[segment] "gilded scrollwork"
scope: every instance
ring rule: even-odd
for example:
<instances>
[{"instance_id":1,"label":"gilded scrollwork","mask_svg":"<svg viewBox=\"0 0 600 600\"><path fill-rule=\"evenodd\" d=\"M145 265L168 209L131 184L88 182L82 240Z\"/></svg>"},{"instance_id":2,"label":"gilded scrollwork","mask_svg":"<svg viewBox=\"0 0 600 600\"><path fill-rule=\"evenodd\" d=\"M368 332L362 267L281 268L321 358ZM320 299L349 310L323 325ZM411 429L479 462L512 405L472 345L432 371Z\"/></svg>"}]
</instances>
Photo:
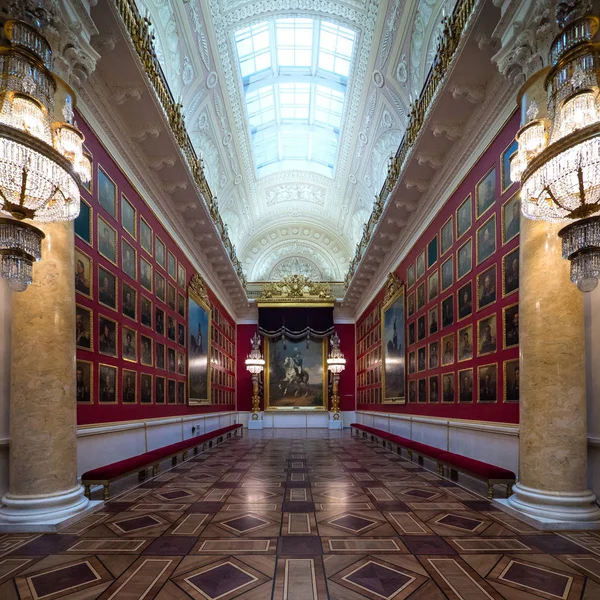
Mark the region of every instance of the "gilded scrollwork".
<instances>
[{"instance_id":1,"label":"gilded scrollwork","mask_svg":"<svg viewBox=\"0 0 600 600\"><path fill-rule=\"evenodd\" d=\"M331 288L329 284L311 281L308 277L301 275L291 275L278 282L268 283L263 286L261 296L256 300L259 302L277 303L294 302L334 302L335 298L331 292Z\"/></svg>"}]
</instances>

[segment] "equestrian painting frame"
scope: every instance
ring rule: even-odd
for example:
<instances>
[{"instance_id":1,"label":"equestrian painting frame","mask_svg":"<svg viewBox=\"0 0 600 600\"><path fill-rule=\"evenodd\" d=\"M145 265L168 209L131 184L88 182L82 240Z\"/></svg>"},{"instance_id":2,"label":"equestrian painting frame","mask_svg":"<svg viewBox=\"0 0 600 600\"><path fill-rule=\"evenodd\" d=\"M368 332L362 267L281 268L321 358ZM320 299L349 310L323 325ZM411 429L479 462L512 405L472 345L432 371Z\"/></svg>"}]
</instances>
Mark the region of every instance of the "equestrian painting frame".
<instances>
[{"instance_id":1,"label":"equestrian painting frame","mask_svg":"<svg viewBox=\"0 0 600 600\"><path fill-rule=\"evenodd\" d=\"M311 340L307 344L305 340L295 342L281 338L274 340L264 338L263 346L265 359L265 381L264 398L266 411L287 411L296 410L327 411L327 388L328 384L326 363L327 351L327 339Z\"/></svg>"},{"instance_id":2,"label":"equestrian painting frame","mask_svg":"<svg viewBox=\"0 0 600 600\"><path fill-rule=\"evenodd\" d=\"M406 373L405 368L405 294L404 285L399 285L391 296L385 299L381 311L382 365L382 375L383 403L405 404Z\"/></svg>"},{"instance_id":3,"label":"equestrian painting frame","mask_svg":"<svg viewBox=\"0 0 600 600\"><path fill-rule=\"evenodd\" d=\"M211 404L211 380L210 365L211 343L211 308L203 279L198 276L197 280L193 277L190 283L188 293L188 381L189 405Z\"/></svg>"}]
</instances>

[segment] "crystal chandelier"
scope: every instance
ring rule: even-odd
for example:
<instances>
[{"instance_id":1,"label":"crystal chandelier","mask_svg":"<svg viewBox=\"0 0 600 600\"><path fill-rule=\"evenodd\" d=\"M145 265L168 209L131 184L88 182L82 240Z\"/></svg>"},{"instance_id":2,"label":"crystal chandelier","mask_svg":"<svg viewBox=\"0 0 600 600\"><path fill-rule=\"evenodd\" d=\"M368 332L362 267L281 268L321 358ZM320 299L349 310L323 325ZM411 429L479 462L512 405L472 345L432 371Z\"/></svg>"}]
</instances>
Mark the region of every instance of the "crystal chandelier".
<instances>
[{"instance_id":1,"label":"crystal chandelier","mask_svg":"<svg viewBox=\"0 0 600 600\"><path fill-rule=\"evenodd\" d=\"M333 379L332 384L332 404L333 420L340 420L339 396L338 393L340 376L346 365L346 360L340 348L340 339L338 334L335 331L330 338L331 348L329 356L327 359L328 370L332 373Z\"/></svg>"},{"instance_id":2,"label":"crystal chandelier","mask_svg":"<svg viewBox=\"0 0 600 600\"><path fill-rule=\"evenodd\" d=\"M550 53L551 66L544 82L545 100L528 99L528 91L535 87L538 76L534 76L534 84L523 92L526 122L517 135L518 149L511 161L511 180L521 183L521 203L524 217L552 222L576 221L559 232L563 245L563 257L571 260L571 280L583 291L590 291L596 287L600 263L600 228L597 223L600 216L600 106L598 100L600 80L600 48L597 42L593 42L600 24L598 17L586 14L585 2L558 2L556 17L561 30L552 43Z\"/></svg>"},{"instance_id":3,"label":"crystal chandelier","mask_svg":"<svg viewBox=\"0 0 600 600\"><path fill-rule=\"evenodd\" d=\"M258 420L259 418L260 407L259 384L259 375L263 370L265 365L265 361L261 353L260 348L261 338L256 332L251 340L251 352L245 360L246 369L251 373L253 386L252 407L252 420Z\"/></svg>"},{"instance_id":4,"label":"crystal chandelier","mask_svg":"<svg viewBox=\"0 0 600 600\"><path fill-rule=\"evenodd\" d=\"M91 160L83 150L84 137L74 122L74 94L66 84L51 72L52 52L48 41L37 31L49 19L46 11L38 6L34 11L28 9L27 2L13 4L18 19L7 20L3 26L4 42L0 49L0 213L11 217L0 220L0 274L14 291L23 291L32 280L32 264L41 257L42 232L22 221L26 219L47 222L74 220L79 213L79 181L88 182L91 177Z\"/></svg>"}]
</instances>

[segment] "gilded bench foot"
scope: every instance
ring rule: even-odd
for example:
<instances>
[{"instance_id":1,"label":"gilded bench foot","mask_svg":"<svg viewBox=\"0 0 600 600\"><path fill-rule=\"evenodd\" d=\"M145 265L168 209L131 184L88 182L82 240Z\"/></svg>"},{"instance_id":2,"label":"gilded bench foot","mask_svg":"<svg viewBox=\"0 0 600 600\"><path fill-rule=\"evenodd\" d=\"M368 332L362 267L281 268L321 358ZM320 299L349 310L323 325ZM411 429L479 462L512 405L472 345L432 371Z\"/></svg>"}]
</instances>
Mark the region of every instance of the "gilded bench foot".
<instances>
[{"instance_id":1,"label":"gilded bench foot","mask_svg":"<svg viewBox=\"0 0 600 600\"><path fill-rule=\"evenodd\" d=\"M488 483L488 487L487 496L488 500L492 500L493 498L493 485L492 483Z\"/></svg>"},{"instance_id":2,"label":"gilded bench foot","mask_svg":"<svg viewBox=\"0 0 600 600\"><path fill-rule=\"evenodd\" d=\"M108 501L110 497L109 486L108 482L107 484L104 484L103 489L104 487L103 497L104 501Z\"/></svg>"},{"instance_id":3,"label":"gilded bench foot","mask_svg":"<svg viewBox=\"0 0 600 600\"><path fill-rule=\"evenodd\" d=\"M173 457L172 458L172 466L176 466L177 464L177 457L175 456Z\"/></svg>"},{"instance_id":4,"label":"gilded bench foot","mask_svg":"<svg viewBox=\"0 0 600 600\"><path fill-rule=\"evenodd\" d=\"M89 499L91 500L91 492L90 485L85 484L87 485L84 486L85 490L85 496Z\"/></svg>"}]
</instances>

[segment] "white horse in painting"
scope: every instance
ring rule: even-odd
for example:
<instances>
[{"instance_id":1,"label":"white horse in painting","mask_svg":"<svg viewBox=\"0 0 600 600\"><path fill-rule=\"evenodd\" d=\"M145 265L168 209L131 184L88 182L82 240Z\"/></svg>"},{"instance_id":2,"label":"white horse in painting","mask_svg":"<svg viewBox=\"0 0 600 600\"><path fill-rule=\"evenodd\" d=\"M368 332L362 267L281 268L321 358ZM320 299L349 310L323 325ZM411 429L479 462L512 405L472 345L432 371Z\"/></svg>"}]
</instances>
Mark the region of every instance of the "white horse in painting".
<instances>
[{"instance_id":1,"label":"white horse in painting","mask_svg":"<svg viewBox=\"0 0 600 600\"><path fill-rule=\"evenodd\" d=\"M300 375L297 371L295 363L292 357L289 356L284 359L283 365L285 372L285 376L282 380L279 385L280 390L282 390L283 396L286 396L289 388L295 388L294 395L296 398L304 389L304 397L308 396L309 390L308 384L309 374L305 369L301 369Z\"/></svg>"}]
</instances>

